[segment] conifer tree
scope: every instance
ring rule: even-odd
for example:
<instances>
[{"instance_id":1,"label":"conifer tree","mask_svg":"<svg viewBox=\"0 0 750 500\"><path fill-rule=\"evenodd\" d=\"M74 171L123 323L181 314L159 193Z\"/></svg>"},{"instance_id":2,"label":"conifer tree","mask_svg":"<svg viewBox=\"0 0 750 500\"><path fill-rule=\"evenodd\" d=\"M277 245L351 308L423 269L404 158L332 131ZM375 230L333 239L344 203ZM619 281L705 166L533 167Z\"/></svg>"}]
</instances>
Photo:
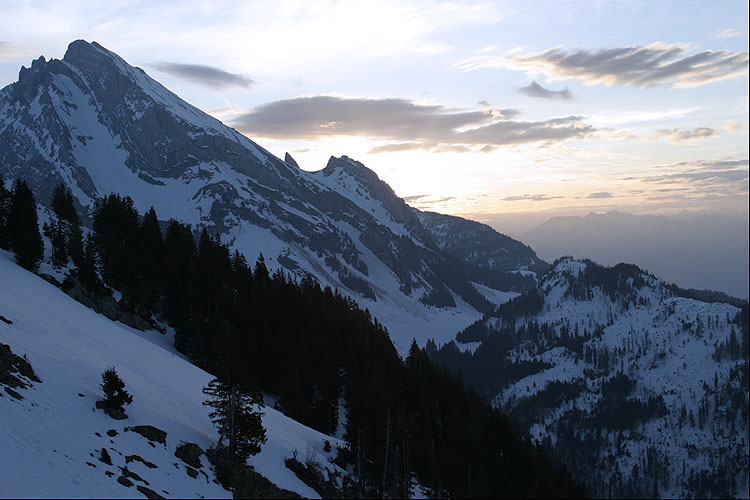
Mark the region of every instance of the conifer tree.
<instances>
[{"instance_id":1,"label":"conifer tree","mask_svg":"<svg viewBox=\"0 0 750 500\"><path fill-rule=\"evenodd\" d=\"M16 183L12 192L9 219L8 223L11 249L15 252L18 264L29 270L36 270L43 257L44 245L40 234L36 209L36 204L33 194L25 181L19 179Z\"/></svg>"},{"instance_id":2,"label":"conifer tree","mask_svg":"<svg viewBox=\"0 0 750 500\"><path fill-rule=\"evenodd\" d=\"M88 294L96 294L101 290L103 286L99 278L97 271L96 263L95 244L93 240L93 236L89 234L86 240L80 260L76 265L75 274L78 279Z\"/></svg>"},{"instance_id":3,"label":"conifer tree","mask_svg":"<svg viewBox=\"0 0 750 500\"><path fill-rule=\"evenodd\" d=\"M265 281L269 279L269 272L265 264L265 260L263 255L264 254L260 253L257 261L256 262L254 270L253 275L255 279L261 281Z\"/></svg>"},{"instance_id":4,"label":"conifer tree","mask_svg":"<svg viewBox=\"0 0 750 500\"><path fill-rule=\"evenodd\" d=\"M125 418L124 413L124 405L132 403L133 397L125 389L125 384L116 371L114 367L108 367L102 374L102 382L101 387L104 393L104 399L97 402L96 406L105 410L108 414L114 418Z\"/></svg>"},{"instance_id":5,"label":"conifer tree","mask_svg":"<svg viewBox=\"0 0 750 500\"><path fill-rule=\"evenodd\" d=\"M0 175L0 249L8 250L10 248L9 221L11 198L11 192L6 189L4 179Z\"/></svg>"},{"instance_id":6,"label":"conifer tree","mask_svg":"<svg viewBox=\"0 0 750 500\"><path fill-rule=\"evenodd\" d=\"M249 456L259 453L263 444L267 441L266 432L262 424L262 414L263 401L261 394L250 394L215 378L202 391L209 397L203 404L214 409L209 415L219 432L219 441L217 448L225 448L231 457L239 463L244 463Z\"/></svg>"},{"instance_id":7,"label":"conifer tree","mask_svg":"<svg viewBox=\"0 0 750 500\"><path fill-rule=\"evenodd\" d=\"M118 194L113 193L97 203L94 212L93 228L94 232L94 240L101 267L101 273L106 283L116 288L120 288L131 285L130 281L135 270L134 262L137 254L136 245L137 233L139 226L139 215L132 199L128 196L122 197Z\"/></svg>"},{"instance_id":8,"label":"conifer tree","mask_svg":"<svg viewBox=\"0 0 750 500\"><path fill-rule=\"evenodd\" d=\"M43 227L44 234L50 239L52 250L51 260L52 264L56 269L67 265L68 257L66 236L65 225L59 220L53 220L49 223L45 223Z\"/></svg>"},{"instance_id":9,"label":"conifer tree","mask_svg":"<svg viewBox=\"0 0 750 500\"><path fill-rule=\"evenodd\" d=\"M51 204L53 211L57 216L61 220L67 221L73 224L78 224L80 221L71 192L67 188L64 183L59 183L53 190Z\"/></svg>"}]
</instances>

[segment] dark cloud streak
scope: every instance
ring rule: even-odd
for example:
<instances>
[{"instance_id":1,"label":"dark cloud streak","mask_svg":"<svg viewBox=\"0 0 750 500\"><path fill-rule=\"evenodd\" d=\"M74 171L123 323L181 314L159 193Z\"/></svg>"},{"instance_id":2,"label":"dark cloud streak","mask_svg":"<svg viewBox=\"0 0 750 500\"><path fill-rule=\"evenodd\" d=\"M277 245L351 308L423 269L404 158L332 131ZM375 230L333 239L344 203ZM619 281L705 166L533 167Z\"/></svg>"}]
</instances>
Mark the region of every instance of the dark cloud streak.
<instances>
[{"instance_id":1,"label":"dark cloud streak","mask_svg":"<svg viewBox=\"0 0 750 500\"><path fill-rule=\"evenodd\" d=\"M748 53L722 50L714 51L708 50L685 56L685 49L678 45L651 44L653 45L594 50L569 50L560 48L550 49L538 55L506 57L499 61L470 61L462 65L465 69L502 64L522 68L531 68L544 71L559 77L580 79L586 83L601 83L607 85L625 85L644 87L667 84L677 87L682 86L697 86L747 73L748 67Z\"/></svg>"},{"instance_id":2,"label":"dark cloud streak","mask_svg":"<svg viewBox=\"0 0 750 500\"><path fill-rule=\"evenodd\" d=\"M559 91L554 91L544 88L535 81L532 82L532 83L525 87L518 88L518 92L532 97L548 99L558 99L569 100L573 98L572 94L567 87L563 90Z\"/></svg>"},{"instance_id":3,"label":"dark cloud streak","mask_svg":"<svg viewBox=\"0 0 750 500\"><path fill-rule=\"evenodd\" d=\"M503 201L535 201L533 202L548 201L554 199L560 199L564 196L549 196L545 194L537 194L533 195L525 194L521 196L512 196L504 198L503 197Z\"/></svg>"},{"instance_id":4,"label":"dark cloud streak","mask_svg":"<svg viewBox=\"0 0 750 500\"><path fill-rule=\"evenodd\" d=\"M378 99L344 98L332 96L312 96L272 102L260 106L234 118L229 124L247 134L277 139L314 139L339 136L361 136L398 142L377 146L370 151L374 153L393 152L419 149L441 152L489 151L500 146L524 144L532 142L559 141L587 136L595 131L594 127L582 123L583 117L572 116L536 122L516 120L520 113L513 109L490 109L478 111L451 110L439 105L424 105L401 99Z\"/></svg>"},{"instance_id":5,"label":"dark cloud streak","mask_svg":"<svg viewBox=\"0 0 750 500\"><path fill-rule=\"evenodd\" d=\"M195 64L191 64L168 62L157 62L149 65L158 71L204 86L215 89L222 89L232 87L250 88L257 83L247 76L232 73L210 66Z\"/></svg>"}]
</instances>

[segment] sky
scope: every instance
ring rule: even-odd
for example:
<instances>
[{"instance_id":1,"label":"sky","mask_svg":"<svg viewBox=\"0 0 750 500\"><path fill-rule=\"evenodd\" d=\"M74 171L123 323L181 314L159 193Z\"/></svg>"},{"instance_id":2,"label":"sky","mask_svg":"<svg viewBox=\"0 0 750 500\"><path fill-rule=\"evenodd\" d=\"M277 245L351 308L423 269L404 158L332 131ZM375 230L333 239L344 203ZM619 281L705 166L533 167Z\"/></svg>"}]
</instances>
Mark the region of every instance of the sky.
<instances>
[{"instance_id":1,"label":"sky","mask_svg":"<svg viewBox=\"0 0 750 500\"><path fill-rule=\"evenodd\" d=\"M89 2L0 1L0 88L17 80L19 68L40 55L60 59L73 39L95 41L141 68L179 96L245 134L279 157L289 151L304 170L320 170L331 156L347 155L370 167L412 206L491 222L514 216L539 223L551 215L578 215L615 209L637 214L672 214L687 210L748 215L748 5L741 1L513 1L491 2L433 1L322 1L178 2L130 1L106 3Z\"/></svg>"}]
</instances>

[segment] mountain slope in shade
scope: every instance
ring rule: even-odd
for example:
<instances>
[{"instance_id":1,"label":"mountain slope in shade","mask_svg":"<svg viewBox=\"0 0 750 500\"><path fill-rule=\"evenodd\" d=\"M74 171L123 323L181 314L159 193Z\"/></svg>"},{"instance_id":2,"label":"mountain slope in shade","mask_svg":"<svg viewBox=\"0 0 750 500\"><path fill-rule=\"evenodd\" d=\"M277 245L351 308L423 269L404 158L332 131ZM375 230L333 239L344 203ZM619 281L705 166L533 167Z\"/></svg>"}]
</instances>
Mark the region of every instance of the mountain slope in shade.
<instances>
[{"instance_id":1,"label":"mountain slope in shade","mask_svg":"<svg viewBox=\"0 0 750 500\"><path fill-rule=\"evenodd\" d=\"M442 341L495 306L499 291L521 291L534 281L518 277L545 267L531 249L484 226L471 229L483 251L469 256L460 244L450 243L435 230L434 218L409 207L373 172L349 157L332 158L325 169L313 173L301 170L289 155L282 161L246 137L180 99L142 71L96 43L72 42L62 60L38 59L19 72L19 81L0 90L0 173L6 181L25 177L41 204L48 203L53 187L61 181L70 187L81 208L89 210L97 199L114 191L132 197L140 213L153 206L161 220L172 218L218 232L224 241L254 260L262 251L271 270L281 268L300 277L310 272L324 284L336 287L355 298L385 324L400 351L404 354L414 336L424 345L427 335ZM452 222L458 232L466 230L456 221Z\"/></svg>"},{"instance_id":2,"label":"mountain slope in shade","mask_svg":"<svg viewBox=\"0 0 750 500\"><path fill-rule=\"evenodd\" d=\"M496 312L457 335L462 342L476 342L474 356L459 353L455 345L446 346L432 354L455 370L461 367L466 381L491 396L495 405L519 420L532 436L569 467L574 476L586 478L592 495L606 497L747 497L750 479L748 464L748 309L720 302L702 302L689 297L686 291L667 285L633 265L620 264L610 269L591 262L562 258L541 279L538 288L500 307Z\"/></svg>"},{"instance_id":3,"label":"mountain slope in shade","mask_svg":"<svg viewBox=\"0 0 750 500\"><path fill-rule=\"evenodd\" d=\"M589 258L606 265L613 265L619 262L632 262L666 280L687 288L712 289L742 298L748 299L749 268L748 219L720 214L682 214L670 216L638 215L612 211L605 213L591 213L582 217L555 217L523 234L522 239L532 245L543 259L553 260L566 254L579 258Z\"/></svg>"},{"instance_id":4,"label":"mountain slope in shade","mask_svg":"<svg viewBox=\"0 0 750 500\"><path fill-rule=\"evenodd\" d=\"M171 346L170 338L157 332L138 332L109 320L78 303L53 286L16 265L11 254L0 249L0 316L0 344L8 345L13 353L28 360L41 382L26 381L30 387L14 389L24 399L18 400L6 390L0 391L0 485L0 497L145 498L137 486L148 488L167 498L232 498L232 494L214 482L214 472L205 455L201 455L197 476L191 477L189 465L174 455L178 447L187 442L196 444L204 450L216 444L217 434L208 417L209 408L201 404L205 397L200 390L213 378L177 354ZM319 498L318 494L299 480L283 463L296 452L310 455L323 466L344 473L328 461L342 442L299 424L270 407L263 408L268 440L259 454L249 459L255 470L280 487L308 498ZM126 383L126 389L133 397L133 403L125 408L129 419L116 421L94 408L96 400L101 398L101 372L113 365ZM164 442L152 442L127 427L151 425L167 433ZM117 482L125 467L132 487ZM333 445L332 453L323 452L325 439ZM99 460L105 448L111 465Z\"/></svg>"}]
</instances>

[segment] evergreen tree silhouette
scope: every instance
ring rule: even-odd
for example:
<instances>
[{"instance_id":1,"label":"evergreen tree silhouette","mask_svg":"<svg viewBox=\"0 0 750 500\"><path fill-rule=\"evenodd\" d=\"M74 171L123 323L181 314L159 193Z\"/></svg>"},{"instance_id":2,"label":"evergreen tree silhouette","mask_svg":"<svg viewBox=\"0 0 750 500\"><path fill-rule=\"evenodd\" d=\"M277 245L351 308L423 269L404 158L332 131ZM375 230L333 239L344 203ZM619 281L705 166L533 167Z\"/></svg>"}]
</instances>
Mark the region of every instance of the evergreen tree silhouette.
<instances>
[{"instance_id":1,"label":"evergreen tree silhouette","mask_svg":"<svg viewBox=\"0 0 750 500\"><path fill-rule=\"evenodd\" d=\"M244 463L249 456L259 453L263 444L267 441L266 431L262 424L262 414L260 410L263 406L262 397L258 394L251 394L241 390L236 386L214 379L202 390L208 397L203 404L213 409L209 416L219 432L220 440L217 448L226 448L231 456L240 463Z\"/></svg>"},{"instance_id":2,"label":"evergreen tree silhouette","mask_svg":"<svg viewBox=\"0 0 750 500\"><path fill-rule=\"evenodd\" d=\"M0 249L8 250L10 247L9 222L11 199L11 192L6 189L4 179L0 175Z\"/></svg>"},{"instance_id":3,"label":"evergreen tree silhouette","mask_svg":"<svg viewBox=\"0 0 750 500\"><path fill-rule=\"evenodd\" d=\"M43 257L44 245L40 234L36 209L36 204L33 194L25 181L19 179L15 185L11 197L9 221L10 248L15 252L18 264L29 270L36 270Z\"/></svg>"},{"instance_id":4,"label":"evergreen tree silhouette","mask_svg":"<svg viewBox=\"0 0 750 500\"><path fill-rule=\"evenodd\" d=\"M111 416L117 418L121 415L124 419L124 405L132 403L133 397L125 389L125 384L116 371L114 367L108 367L102 374L102 382L101 387L104 393L104 399L97 402L97 407L104 409Z\"/></svg>"}]
</instances>

